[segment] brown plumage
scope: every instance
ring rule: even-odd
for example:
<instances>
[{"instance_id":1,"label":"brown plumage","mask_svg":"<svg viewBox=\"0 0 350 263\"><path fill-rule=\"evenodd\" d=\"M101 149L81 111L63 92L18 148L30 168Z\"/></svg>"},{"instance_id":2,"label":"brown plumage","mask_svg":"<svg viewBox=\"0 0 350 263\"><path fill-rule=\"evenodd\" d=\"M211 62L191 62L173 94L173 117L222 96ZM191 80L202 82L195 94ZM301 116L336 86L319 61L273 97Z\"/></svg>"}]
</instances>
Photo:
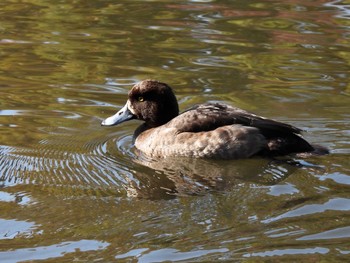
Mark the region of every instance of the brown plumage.
<instances>
[{"instance_id":1,"label":"brown plumage","mask_svg":"<svg viewBox=\"0 0 350 263\"><path fill-rule=\"evenodd\" d=\"M128 100L125 106L116 114L103 121L101 125L115 125L130 119L138 119L145 122L134 133L136 148L151 157L183 156L193 157L229 159L248 158L255 155L274 156L308 152L323 153L329 152L324 148L311 146L301 135L301 130L291 125L265 118L222 103L209 103L197 105L187 110L179 115L178 104L175 96L172 90L167 84L151 80L144 80L135 85L128 94Z\"/></svg>"}]
</instances>

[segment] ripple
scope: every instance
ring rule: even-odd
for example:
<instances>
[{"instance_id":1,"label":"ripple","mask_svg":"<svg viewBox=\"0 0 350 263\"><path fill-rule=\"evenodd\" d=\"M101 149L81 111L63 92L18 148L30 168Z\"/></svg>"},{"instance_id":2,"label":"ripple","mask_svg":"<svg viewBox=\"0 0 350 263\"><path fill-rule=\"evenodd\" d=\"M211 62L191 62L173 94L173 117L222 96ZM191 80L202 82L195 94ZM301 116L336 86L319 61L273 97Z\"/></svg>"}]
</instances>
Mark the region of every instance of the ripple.
<instances>
[{"instance_id":1,"label":"ripple","mask_svg":"<svg viewBox=\"0 0 350 263\"><path fill-rule=\"evenodd\" d=\"M78 241L71 241L63 242L56 244L48 246L42 246L26 248L22 248L4 252L0 252L0 261L9 263L12 262L39 260L42 260L62 257L68 253L72 253L78 250L82 252L87 251L94 251L103 250L111 244L103 241L93 240L80 240Z\"/></svg>"},{"instance_id":2,"label":"ripple","mask_svg":"<svg viewBox=\"0 0 350 263\"><path fill-rule=\"evenodd\" d=\"M167 26L151 25L152 26L148 26L145 28L153 30L168 31L180 31L184 30L184 27Z\"/></svg>"},{"instance_id":3,"label":"ripple","mask_svg":"<svg viewBox=\"0 0 350 263\"><path fill-rule=\"evenodd\" d=\"M298 240L319 240L323 239L330 240L328 239L346 238L350 238L350 227L340 227L342 228L338 228L330 230L325 231L320 233L309 235L307 235L297 239Z\"/></svg>"},{"instance_id":4,"label":"ripple","mask_svg":"<svg viewBox=\"0 0 350 263\"><path fill-rule=\"evenodd\" d=\"M36 145L30 148L9 146L0 146L0 168L2 172L1 180L5 186L10 186L18 184L38 184L44 186L57 187L75 189L97 189L97 191L111 191L118 195L124 191L123 185L128 181L125 177L130 177L130 159L134 157L132 150L132 135L112 134L105 136L97 135L97 131L81 132L74 134L75 130L59 129L50 131L51 136L42 140Z\"/></svg>"},{"instance_id":5,"label":"ripple","mask_svg":"<svg viewBox=\"0 0 350 263\"><path fill-rule=\"evenodd\" d=\"M179 250L170 248L165 248L157 250L149 251L147 249L143 249L133 250L128 252L124 254L115 256L116 259L123 259L133 257L137 257L139 262L153 262L174 261L180 261L194 259L198 258L215 253L222 253L230 251L226 248L212 249L201 249L195 250L188 252L183 252ZM134 252L138 252L137 254Z\"/></svg>"},{"instance_id":6,"label":"ripple","mask_svg":"<svg viewBox=\"0 0 350 263\"><path fill-rule=\"evenodd\" d=\"M136 83L140 81L139 79L135 78L106 78L106 83L107 85L118 86L127 86L129 90L129 88L130 86L135 84Z\"/></svg>"},{"instance_id":7,"label":"ripple","mask_svg":"<svg viewBox=\"0 0 350 263\"><path fill-rule=\"evenodd\" d=\"M310 248L303 248L297 249L293 248L283 249L278 249L266 251L256 252L242 255L244 256L242 257L271 257L275 256L292 255L298 255L317 254L325 254L329 253L330 249L322 247L314 247Z\"/></svg>"},{"instance_id":8,"label":"ripple","mask_svg":"<svg viewBox=\"0 0 350 263\"><path fill-rule=\"evenodd\" d=\"M269 223L277 221L288 218L298 217L315 214L316 213L323 213L328 210L335 211L349 211L350 209L350 204L349 199L343 198L334 198L336 199L332 199L327 202L323 204L311 204L299 207L294 210L291 210L285 213L278 216L267 219L260 221L263 223Z\"/></svg>"}]
</instances>

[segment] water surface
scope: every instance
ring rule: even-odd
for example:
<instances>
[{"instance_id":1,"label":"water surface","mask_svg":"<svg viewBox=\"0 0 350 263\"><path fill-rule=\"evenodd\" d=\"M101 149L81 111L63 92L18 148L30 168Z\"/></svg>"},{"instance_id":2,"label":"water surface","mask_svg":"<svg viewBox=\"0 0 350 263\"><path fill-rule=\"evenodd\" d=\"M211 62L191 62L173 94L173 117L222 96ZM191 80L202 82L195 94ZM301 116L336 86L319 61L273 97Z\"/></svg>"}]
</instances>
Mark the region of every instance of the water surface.
<instances>
[{"instance_id":1,"label":"water surface","mask_svg":"<svg viewBox=\"0 0 350 263\"><path fill-rule=\"evenodd\" d=\"M296 260L304 262L331 261L345 261L350 255L350 185L349 144L350 6L344 1L158 1L49 1L36 0L16 1L4 0L0 5L0 262L70 262L79 260L84 262L177 262L226 261L252 262ZM132 121L113 128L100 127L100 121L124 105L128 91L133 84L145 78L157 79L168 83L175 91L182 111L193 104L209 101L222 101L262 115L295 125L305 130L308 141L331 148L332 155L286 162L261 159L226 161L176 159L153 162L139 157L132 144L132 133L140 123Z\"/></svg>"}]
</instances>

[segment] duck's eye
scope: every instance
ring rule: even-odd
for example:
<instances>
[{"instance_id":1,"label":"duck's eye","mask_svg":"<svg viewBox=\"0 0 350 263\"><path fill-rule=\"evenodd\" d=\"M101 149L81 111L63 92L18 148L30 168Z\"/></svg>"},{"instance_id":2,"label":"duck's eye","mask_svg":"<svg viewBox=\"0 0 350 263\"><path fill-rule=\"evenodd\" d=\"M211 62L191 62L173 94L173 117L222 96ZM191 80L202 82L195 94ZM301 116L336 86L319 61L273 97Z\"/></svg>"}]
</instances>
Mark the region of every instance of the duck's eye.
<instances>
[{"instance_id":1,"label":"duck's eye","mask_svg":"<svg viewBox=\"0 0 350 263\"><path fill-rule=\"evenodd\" d=\"M140 96L136 99L140 102L143 102L144 101L144 97Z\"/></svg>"}]
</instances>

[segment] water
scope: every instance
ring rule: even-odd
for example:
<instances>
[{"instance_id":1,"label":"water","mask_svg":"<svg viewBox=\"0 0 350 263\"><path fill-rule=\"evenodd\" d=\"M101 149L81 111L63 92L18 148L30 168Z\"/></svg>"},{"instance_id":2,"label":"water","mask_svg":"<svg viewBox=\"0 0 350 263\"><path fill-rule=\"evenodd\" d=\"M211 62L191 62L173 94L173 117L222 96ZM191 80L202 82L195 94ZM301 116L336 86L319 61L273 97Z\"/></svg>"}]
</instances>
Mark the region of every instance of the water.
<instances>
[{"instance_id":1,"label":"water","mask_svg":"<svg viewBox=\"0 0 350 263\"><path fill-rule=\"evenodd\" d=\"M350 253L349 187L350 183L349 138L350 7L347 1L182 1L173 3L169 1L43 1L37 0L15 1L5 0L0 3L0 244L0 262L7 262L155 262L246 261L251 262L296 260L305 262L332 261L347 261ZM100 121L124 105L128 91L133 84L145 78L157 79L166 82L174 88L182 110L196 103L219 100L297 126L307 131L305 136L309 141L331 148L331 155L287 162L260 159L229 161L217 161L178 159L153 162L139 157L132 145L132 133L139 124L136 120L112 128L100 127Z\"/></svg>"}]
</instances>

